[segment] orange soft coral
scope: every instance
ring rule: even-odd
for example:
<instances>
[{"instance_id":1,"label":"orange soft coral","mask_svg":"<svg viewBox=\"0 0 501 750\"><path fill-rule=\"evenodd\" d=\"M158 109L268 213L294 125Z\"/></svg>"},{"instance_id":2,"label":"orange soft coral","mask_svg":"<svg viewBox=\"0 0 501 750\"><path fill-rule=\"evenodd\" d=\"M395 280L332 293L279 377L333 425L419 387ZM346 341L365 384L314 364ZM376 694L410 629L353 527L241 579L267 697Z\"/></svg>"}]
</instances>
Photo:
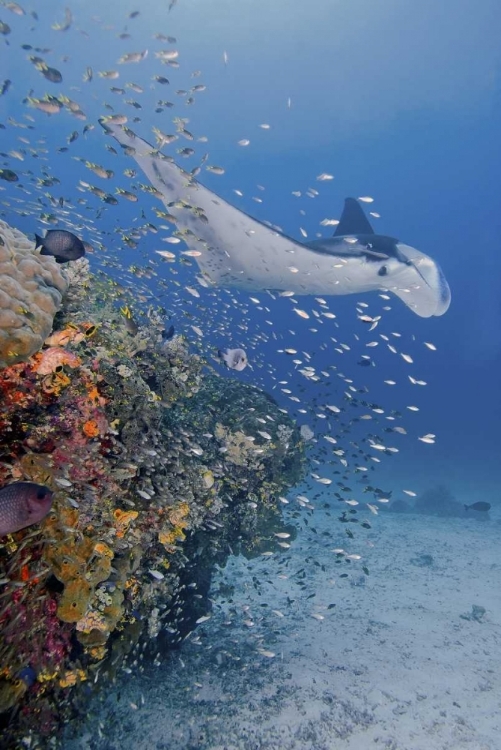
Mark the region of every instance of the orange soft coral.
<instances>
[{"instance_id":1,"label":"orange soft coral","mask_svg":"<svg viewBox=\"0 0 501 750\"><path fill-rule=\"evenodd\" d=\"M86 386L88 394L89 401L95 406L103 406L107 403L107 399L101 396L98 389L96 385L92 383L87 383Z\"/></svg>"},{"instance_id":2,"label":"orange soft coral","mask_svg":"<svg viewBox=\"0 0 501 750\"><path fill-rule=\"evenodd\" d=\"M116 509L113 513L116 523L117 533L117 537L122 538L127 531L131 522L136 519L138 515L138 511L124 511L120 509Z\"/></svg>"},{"instance_id":3,"label":"orange soft coral","mask_svg":"<svg viewBox=\"0 0 501 750\"><path fill-rule=\"evenodd\" d=\"M99 436L99 428L95 420L89 420L83 424L82 430L87 437L92 438Z\"/></svg>"}]
</instances>

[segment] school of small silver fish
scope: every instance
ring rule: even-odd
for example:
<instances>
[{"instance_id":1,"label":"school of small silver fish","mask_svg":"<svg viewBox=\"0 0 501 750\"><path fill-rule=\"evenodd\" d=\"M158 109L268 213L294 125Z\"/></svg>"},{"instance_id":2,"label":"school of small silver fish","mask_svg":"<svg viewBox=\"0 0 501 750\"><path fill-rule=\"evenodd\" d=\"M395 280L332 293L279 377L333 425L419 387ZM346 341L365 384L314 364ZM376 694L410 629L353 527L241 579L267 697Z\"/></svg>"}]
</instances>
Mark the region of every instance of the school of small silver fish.
<instances>
[{"instance_id":1,"label":"school of small silver fish","mask_svg":"<svg viewBox=\"0 0 501 750\"><path fill-rule=\"evenodd\" d=\"M170 34L156 31L148 40L135 35L131 23L140 11L118 19L114 27L68 9L55 19L41 7L35 12L6 0L0 3L0 42L10 57L10 77L1 84L0 218L32 234L45 228L71 231L85 243L93 269L110 273L117 281L117 305L123 288L134 287L138 308L124 314L124 323L132 336L163 309L208 362L221 370L217 350L226 350L227 377L241 377L268 392L305 427L312 461L319 470L310 474L311 486L322 490L311 498L297 496L298 507L312 510L327 491L338 502L342 521L352 520L359 509L376 515L379 504L387 502L391 493L378 488L374 475L378 465L398 454L402 440L414 440L416 450L436 442L436 433L423 427L420 411L430 365L422 356L436 353L435 344L394 330L397 320L387 293L354 300L349 321L338 319L337 298L303 297L300 305L292 292L263 291L259 296L211 288L194 263L195 251L186 249L171 214L159 200L154 187L141 181L131 160L99 128L99 120L136 128L201 181L228 180L224 166L212 162L209 139L191 123L200 97L211 97L200 70L192 70ZM91 37L104 41L107 34L123 42L123 53L98 70L90 63L75 67ZM327 171L311 177L317 188L306 185L291 191L301 222L306 226L308 201L328 200L333 175ZM233 146L250 152L256 139L247 138L252 129L273 133L272 124L255 121ZM266 219L265 185L259 184L249 199L259 204L260 216ZM50 28L58 32L57 47L46 47L42 42ZM228 352L244 351L245 359L229 365ZM17 68L30 86L20 89L13 73ZM298 236L315 235L315 228L297 226ZM226 51L221 51L222 71L232 64ZM337 226L336 217L321 220L321 227ZM256 422L256 433L267 440L270 434ZM361 194L359 201L372 207L373 197ZM232 188L239 200L246 199L243 190ZM401 494L415 495L413 490L401 488ZM309 341L308 351L296 342ZM283 106L291 109L290 97Z\"/></svg>"}]
</instances>

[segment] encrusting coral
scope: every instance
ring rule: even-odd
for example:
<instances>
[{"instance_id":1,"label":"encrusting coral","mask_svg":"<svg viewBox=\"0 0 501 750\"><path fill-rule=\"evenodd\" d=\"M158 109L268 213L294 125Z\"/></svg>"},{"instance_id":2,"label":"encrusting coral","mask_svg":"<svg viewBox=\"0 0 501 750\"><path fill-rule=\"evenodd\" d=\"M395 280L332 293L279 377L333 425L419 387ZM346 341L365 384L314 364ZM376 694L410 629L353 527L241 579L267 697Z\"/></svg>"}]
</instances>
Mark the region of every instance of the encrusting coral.
<instances>
[{"instance_id":1,"label":"encrusting coral","mask_svg":"<svg viewBox=\"0 0 501 750\"><path fill-rule=\"evenodd\" d=\"M0 712L11 721L0 737L9 747L22 747L19 738L37 729L37 736L52 736L65 718L72 715L81 684L94 684L96 675L112 675L141 649L141 654L181 642L209 606L208 589L214 564L223 564L232 549L250 555L281 526L278 496L302 477L304 452L298 429L268 396L259 390L211 373L180 335L164 345L155 326L142 326L133 338L126 330L116 302L115 284L103 277L89 276L87 261L77 261L78 270L43 346L22 361L0 369L0 486L22 479L46 484L54 493L53 509L39 526L26 529L0 541L0 578L5 582L0 593ZM269 415L268 440L259 436L259 421ZM17 678L28 670L31 678L20 685Z\"/></svg>"},{"instance_id":2,"label":"encrusting coral","mask_svg":"<svg viewBox=\"0 0 501 750\"><path fill-rule=\"evenodd\" d=\"M52 329L54 316L61 306L62 298L68 287L68 282L64 273L53 258L35 253L35 243L27 238L23 233L0 220L0 367L6 367L26 360L34 353L39 350Z\"/></svg>"}]
</instances>

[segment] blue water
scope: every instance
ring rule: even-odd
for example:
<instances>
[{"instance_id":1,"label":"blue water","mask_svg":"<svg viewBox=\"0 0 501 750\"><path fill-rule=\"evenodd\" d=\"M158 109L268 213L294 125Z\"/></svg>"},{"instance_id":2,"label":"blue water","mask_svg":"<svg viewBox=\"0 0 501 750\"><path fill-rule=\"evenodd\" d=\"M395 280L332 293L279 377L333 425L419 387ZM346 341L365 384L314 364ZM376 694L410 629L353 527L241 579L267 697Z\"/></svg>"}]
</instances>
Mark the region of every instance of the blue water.
<instances>
[{"instance_id":1,"label":"blue water","mask_svg":"<svg viewBox=\"0 0 501 750\"><path fill-rule=\"evenodd\" d=\"M395 441L401 452L378 465L374 484L390 489L398 498L406 487L418 493L442 482L463 502L489 501L497 513L499 495L501 326L501 273L499 196L501 105L501 7L496 0L432 0L387 2L314 0L308 3L256 0L178 0L169 13L167 2L117 3L73 2L73 26L64 33L50 28L63 18L66 4L49 0L34 5L40 20L19 16L0 6L0 19L12 27L11 35L0 37L0 77L12 80L10 89L0 100L2 166L17 171L20 183L0 182L0 217L29 234L43 230L34 201L46 191L73 203L71 219L96 249L90 264L103 268L120 281L155 294L172 314L174 324L198 345L190 324L204 326L204 352L213 353L221 346L244 346L254 367L237 376L269 391L302 422L322 432L325 422L315 417L312 402L341 404L344 386L333 371L329 383L308 384L279 349L289 347L308 352L317 371L335 365L349 378L370 389L368 399L402 411L415 402L421 410L404 418L410 434ZM151 142L151 126L173 133L172 116L189 118L188 129L208 143L176 142L169 152L190 145L227 171L221 176L203 173L204 184L238 207L300 240L300 226L312 240L317 232L330 233L319 221L339 217L345 196L373 196L375 202L364 207L382 214L372 222L381 233L392 235L430 255L441 265L452 291L452 306L442 318L420 319L394 297L379 331L400 333L399 349L414 353L413 369L386 351L364 350L353 338L362 331L354 309L359 299L380 310L377 294L328 299L329 309L338 315L339 329L330 321L300 320L287 299L273 299L264 291L253 293L199 291L213 325L182 287L193 282L196 266L180 268L175 278L153 250L174 248L159 241L159 235L146 235L134 251L121 244L120 235L147 221L161 225L153 210L164 206L146 193L138 191L139 201L110 206L78 188L79 179L113 193L116 186L132 189L122 170L137 167L130 158L109 153L97 118L111 113L105 103L128 115L131 128ZM88 119L80 122L66 111L50 117L22 103L26 96L42 97L46 93L65 94L80 104ZM47 82L26 58L36 53L63 73L63 84ZM155 270L169 281L165 290L155 280L141 281L127 271L131 264L146 266L155 260ZM101 180L71 156L78 156L115 170L114 180ZM172 46L179 50L179 69L162 66L154 52ZM48 150L21 162L6 153L26 147L18 137L29 138L31 146ZM190 107L174 92L200 83L207 85ZM59 178L60 184L35 191L32 180L44 171ZM121 54L149 49L148 56L138 64L116 65ZM123 97L108 90L131 81L145 88L142 94L127 88ZM356 363L361 353L373 354L377 367L361 369ZM280 390L280 379L303 401L294 405ZM339 355L329 337L354 346L352 351ZM151 38L158 31L177 38L175 46ZM434 445L423 444L416 438L430 431L438 436ZM118 80L100 79L99 70L119 70ZM155 114L158 99L173 101L175 106ZM428 382L425 388L408 384L408 373ZM299 299L299 307L306 310L319 306L311 299ZM171 85L152 84L154 74L166 75ZM93 68L93 81L85 84L81 79L88 65ZM24 51L20 44L49 48L50 52ZM315 180L323 171L336 177L327 183ZM256 296L269 310L260 311L248 296ZM28 130L13 126L9 118L34 126ZM74 129L81 135L73 144L65 142ZM320 191L314 199L304 196L309 187ZM183 318L183 308L196 315L190 322ZM141 110L123 103L124 98L137 101ZM426 350L423 341L434 342L437 352ZM236 145L243 137L252 141L247 148ZM382 380L395 379L398 385L389 389ZM117 39L126 27L131 39ZM179 162L190 169L196 158ZM148 181L139 171L134 183ZM178 292L171 284L173 278L182 284ZM28 215L18 214L26 201ZM60 215L49 203L44 210ZM84 136L85 124L96 126ZM320 473L330 477L330 465Z\"/></svg>"}]
</instances>

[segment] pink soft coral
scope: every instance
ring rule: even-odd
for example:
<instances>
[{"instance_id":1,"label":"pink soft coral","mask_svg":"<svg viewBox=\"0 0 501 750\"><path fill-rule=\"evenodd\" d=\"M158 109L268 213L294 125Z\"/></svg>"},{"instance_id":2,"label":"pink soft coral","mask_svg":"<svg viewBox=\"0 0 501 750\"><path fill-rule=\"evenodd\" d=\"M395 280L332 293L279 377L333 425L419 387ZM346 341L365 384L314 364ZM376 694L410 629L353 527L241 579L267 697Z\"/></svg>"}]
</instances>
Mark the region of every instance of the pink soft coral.
<instances>
[{"instance_id":1,"label":"pink soft coral","mask_svg":"<svg viewBox=\"0 0 501 750\"><path fill-rule=\"evenodd\" d=\"M55 371L59 367L63 365L68 365L73 368L77 367L81 365L81 361L79 357L73 353L66 350L60 347L51 347L40 352L33 357L33 370L40 375L47 375Z\"/></svg>"}]
</instances>

